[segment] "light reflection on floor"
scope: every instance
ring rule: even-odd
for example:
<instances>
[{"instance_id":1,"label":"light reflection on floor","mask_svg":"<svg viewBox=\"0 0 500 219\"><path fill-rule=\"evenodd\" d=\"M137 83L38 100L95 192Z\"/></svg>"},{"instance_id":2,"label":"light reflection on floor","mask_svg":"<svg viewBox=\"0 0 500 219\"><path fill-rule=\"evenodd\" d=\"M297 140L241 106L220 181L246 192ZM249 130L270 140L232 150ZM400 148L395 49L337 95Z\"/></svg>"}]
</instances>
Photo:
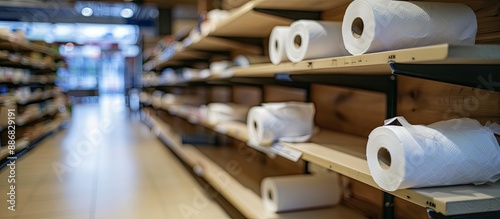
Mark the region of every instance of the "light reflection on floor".
<instances>
[{"instance_id":1,"label":"light reflection on floor","mask_svg":"<svg viewBox=\"0 0 500 219\"><path fill-rule=\"evenodd\" d=\"M210 219L229 218L219 206L201 193L202 189L163 144L159 142L146 126L142 124L137 115L128 111L123 96L114 96L100 97L98 104L74 105L72 119L68 128L45 140L18 161L16 167L16 212L7 211L7 203L3 200L0 210L0 219L7 218L158 218L197 218ZM7 192L8 186L7 179L8 175L7 168L0 170L0 192ZM194 207L194 199L205 203L200 210L199 203Z\"/></svg>"}]
</instances>

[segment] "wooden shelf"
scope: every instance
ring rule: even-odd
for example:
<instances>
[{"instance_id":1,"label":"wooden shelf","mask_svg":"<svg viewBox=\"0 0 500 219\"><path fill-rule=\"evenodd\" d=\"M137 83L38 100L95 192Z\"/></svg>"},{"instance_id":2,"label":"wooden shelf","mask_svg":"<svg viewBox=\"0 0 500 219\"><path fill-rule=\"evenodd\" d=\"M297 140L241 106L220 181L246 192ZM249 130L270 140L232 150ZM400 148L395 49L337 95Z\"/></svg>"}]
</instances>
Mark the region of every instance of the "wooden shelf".
<instances>
[{"instance_id":1,"label":"wooden shelf","mask_svg":"<svg viewBox=\"0 0 500 219\"><path fill-rule=\"evenodd\" d=\"M278 214L267 211L259 196L249 189L242 185L227 172L208 158L202 153L194 147L190 145L182 145L179 138L169 130L172 130L169 126L153 115L148 115L149 123L151 124L153 131L160 139L164 140L169 147L186 163L192 167L201 167L202 171L201 176L208 182L247 218L275 218L279 219L306 218L366 218L357 212L343 205L340 205L330 208L319 209Z\"/></svg>"},{"instance_id":2,"label":"wooden shelf","mask_svg":"<svg viewBox=\"0 0 500 219\"><path fill-rule=\"evenodd\" d=\"M16 142L15 154L13 156L17 156L18 158L26 153L26 151L31 149L36 143L40 141L46 137L52 132L56 131L68 117L69 116L65 115L57 118L44 126L44 130L38 135L37 136L33 136L31 140L25 137L18 139ZM10 151L7 147L6 145L0 147L0 160L4 160L5 159L9 156L11 156L9 153Z\"/></svg>"},{"instance_id":3,"label":"wooden shelf","mask_svg":"<svg viewBox=\"0 0 500 219\"><path fill-rule=\"evenodd\" d=\"M170 66L175 66L182 65L183 61L190 60L198 60L205 59L209 58L209 54L204 51L218 51L216 52L238 50L246 53L247 54L259 54L262 52L260 47L241 43L217 37L212 37L204 36L206 37L201 37L196 41L181 50L176 52L173 56L168 59L164 61L156 59L157 60L151 60L145 63L145 70L148 71L154 69L161 69Z\"/></svg>"},{"instance_id":4,"label":"wooden shelf","mask_svg":"<svg viewBox=\"0 0 500 219\"><path fill-rule=\"evenodd\" d=\"M217 132L218 133L226 135L238 140L246 143L249 140L247 126L244 122L230 121L220 122L216 124L212 123L205 118L200 117L191 113L185 106L178 105L174 105L164 110L166 110L172 114L180 117L185 119L191 123L195 125L199 124L204 126Z\"/></svg>"},{"instance_id":5,"label":"wooden shelf","mask_svg":"<svg viewBox=\"0 0 500 219\"><path fill-rule=\"evenodd\" d=\"M382 190L374 181L369 170L364 151L366 147L367 139L335 132L327 132L323 131L313 137L310 143L289 143L281 142L280 144L286 147L297 150L303 153L302 159L321 166L362 182L378 189ZM430 208L445 215L456 215L500 210L500 182L478 186L470 185L465 185L438 187L415 189L404 189L389 193L408 201L423 207Z\"/></svg>"},{"instance_id":6,"label":"wooden shelf","mask_svg":"<svg viewBox=\"0 0 500 219\"><path fill-rule=\"evenodd\" d=\"M245 37L264 38L269 36L274 26L287 26L291 24L292 20L263 13L255 11L254 8L264 1L252 1L231 12L231 16L217 24L214 29L209 35L214 36L237 37ZM294 4L287 2L282 2L282 4Z\"/></svg>"},{"instance_id":7,"label":"wooden shelf","mask_svg":"<svg viewBox=\"0 0 500 219\"><path fill-rule=\"evenodd\" d=\"M12 51L33 51L42 53L45 55L53 56L55 58L59 60L62 60L63 58L60 54L54 51L47 47L40 45L35 44L30 42L26 40L15 39L15 38L2 35L0 35L0 49L4 49Z\"/></svg>"},{"instance_id":8,"label":"wooden shelf","mask_svg":"<svg viewBox=\"0 0 500 219\"><path fill-rule=\"evenodd\" d=\"M405 64L415 64L419 65L436 64L448 65L449 64L466 64L473 65L500 64L500 45L451 46L447 44L442 44L438 45L390 51L354 56L335 57L322 59L308 60L297 63L286 62L278 65L268 64L256 64L249 67L232 67L233 76L226 76L212 75L207 78L176 82L170 83L166 85L175 85L185 83L244 77L274 77L277 73L296 74L340 74L363 75L390 75L392 71L389 63L393 62Z\"/></svg>"},{"instance_id":9,"label":"wooden shelf","mask_svg":"<svg viewBox=\"0 0 500 219\"><path fill-rule=\"evenodd\" d=\"M213 51L225 51L238 50L253 54L259 54L263 51L259 47L240 43L218 37L233 37L268 38L272 30L276 26L289 26L294 20L262 12L256 11L256 9L270 9L291 10L314 11L320 11L349 3L350 2L346 0L331 2L319 0L314 0L305 2L298 0L285 1L273 0L257 0L252 1L233 11L231 16L217 24L213 31L206 36L200 36L200 38L182 50L175 53L173 57L167 60L149 60L145 66L149 66L144 70L148 71L152 69L160 69L165 67L180 64L172 61L178 61L175 56L182 56L186 53L194 50ZM193 57L188 56L183 59L193 59L204 58L199 56Z\"/></svg>"},{"instance_id":10,"label":"wooden shelf","mask_svg":"<svg viewBox=\"0 0 500 219\"><path fill-rule=\"evenodd\" d=\"M191 60L197 60L204 59L208 58L209 55L205 52L195 51L183 49L183 50L177 52L171 57L167 60L162 62L163 61L155 61L159 64L154 65L156 69L161 69L166 67L169 66L182 64L182 61Z\"/></svg>"},{"instance_id":11,"label":"wooden shelf","mask_svg":"<svg viewBox=\"0 0 500 219\"><path fill-rule=\"evenodd\" d=\"M196 41L186 47L187 49L191 50L214 51L229 51L236 50L244 52L247 54L260 54L263 50L258 46L251 45L240 43L235 41L229 40L223 38L206 36L200 36L199 40Z\"/></svg>"},{"instance_id":12,"label":"wooden shelf","mask_svg":"<svg viewBox=\"0 0 500 219\"><path fill-rule=\"evenodd\" d=\"M218 24L213 31L208 34L212 36L239 37L245 37L268 38L274 26L289 26L294 20L261 12L257 9L273 9L284 10L307 11L322 11L347 4L351 1L347 0L331 1L313 0L309 1L293 0L288 1L272 0L256 0L248 3L233 11L230 17Z\"/></svg>"},{"instance_id":13,"label":"wooden shelf","mask_svg":"<svg viewBox=\"0 0 500 219\"><path fill-rule=\"evenodd\" d=\"M43 62L39 62L29 59L27 61L23 60L22 59L18 61L16 60L12 60L7 57L0 55L0 66L7 67L20 68L27 69L25 68L31 69L37 71L42 71L46 72L48 71L52 72L57 71L55 67L45 65Z\"/></svg>"},{"instance_id":14,"label":"wooden shelf","mask_svg":"<svg viewBox=\"0 0 500 219\"><path fill-rule=\"evenodd\" d=\"M310 73L323 73L330 74L334 73L347 74L391 74L391 69L388 62L420 64L500 64L500 45L451 46L446 44L415 48L390 51L354 56L348 56L311 60L307 60L297 63L286 62L278 65L268 64L257 64L250 67L242 67L234 68L234 77L268 77L273 76L277 73L299 74Z\"/></svg>"},{"instance_id":15,"label":"wooden shelf","mask_svg":"<svg viewBox=\"0 0 500 219\"><path fill-rule=\"evenodd\" d=\"M286 1L278 0L258 0L254 8L269 9L291 10L304 11L322 11L348 4L352 1L350 0L325 1L323 0L310 0L306 1L298 0L290 0Z\"/></svg>"}]
</instances>

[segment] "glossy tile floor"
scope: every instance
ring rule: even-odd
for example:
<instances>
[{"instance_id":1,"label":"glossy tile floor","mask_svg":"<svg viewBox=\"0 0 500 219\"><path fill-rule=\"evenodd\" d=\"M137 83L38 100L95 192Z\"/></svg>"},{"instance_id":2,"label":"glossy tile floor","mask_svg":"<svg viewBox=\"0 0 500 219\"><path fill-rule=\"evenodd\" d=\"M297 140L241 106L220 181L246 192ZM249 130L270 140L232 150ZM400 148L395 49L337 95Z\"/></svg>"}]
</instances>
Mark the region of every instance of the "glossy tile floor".
<instances>
[{"instance_id":1,"label":"glossy tile floor","mask_svg":"<svg viewBox=\"0 0 500 219\"><path fill-rule=\"evenodd\" d=\"M46 139L18 160L16 166L16 212L7 209L8 175L8 168L3 168L0 172L0 188L1 199L0 218L53 218L88 219L161 218L184 219L192 218L215 219L229 218L226 214L214 201L210 200L199 185L171 153L148 129L137 116L130 116L123 104L122 99L109 97L100 99L100 104L88 105L78 105L74 107L73 118L68 128Z\"/></svg>"}]
</instances>

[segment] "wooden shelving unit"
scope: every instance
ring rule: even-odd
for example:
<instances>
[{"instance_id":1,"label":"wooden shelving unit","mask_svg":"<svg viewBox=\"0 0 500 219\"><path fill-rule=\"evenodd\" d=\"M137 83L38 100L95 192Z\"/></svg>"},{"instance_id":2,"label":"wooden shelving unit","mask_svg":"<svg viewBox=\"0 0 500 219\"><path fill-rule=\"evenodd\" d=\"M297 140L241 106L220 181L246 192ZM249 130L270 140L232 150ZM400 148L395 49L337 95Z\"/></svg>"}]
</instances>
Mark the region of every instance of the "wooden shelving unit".
<instances>
[{"instance_id":1,"label":"wooden shelving unit","mask_svg":"<svg viewBox=\"0 0 500 219\"><path fill-rule=\"evenodd\" d=\"M46 74L54 74L58 65L56 62L63 62L63 58L59 53L48 47L36 44L11 34L12 35L0 35L0 50L4 50L0 53L0 66L9 68L26 69L31 71L28 79L23 74L23 79L7 77L0 78L0 83L10 89L21 87L29 87L36 90L39 89L46 90L43 92L36 91L29 96L17 97L11 94L2 95L0 99L2 103L2 113L6 113L8 109L16 111L15 125L16 131L16 143L15 154L11 154L6 145L7 133L6 123L4 120L0 131L2 138L2 145L0 148L0 156L2 163L2 168L6 163L6 157L11 156L20 157L32 148L40 141L59 128L64 121L68 119L68 112L60 112L58 102L51 105L43 104L55 99L59 100L58 93L54 93L52 89L55 85L52 78ZM33 111L23 114L23 108L36 105L38 112ZM41 54L33 54L43 57L43 59L35 59L26 55L32 52Z\"/></svg>"},{"instance_id":2,"label":"wooden shelving unit","mask_svg":"<svg viewBox=\"0 0 500 219\"><path fill-rule=\"evenodd\" d=\"M343 133L328 131L321 131L314 135L309 143L295 143L279 142L283 146L298 151L302 153L302 159L339 173L369 185L378 189L382 190L374 181L369 171L365 153L367 139ZM468 213L475 213L484 211L483 206L489 206L488 211L499 211L500 207L495 207L500 201L500 182L496 183L479 186L469 185L453 186L430 188L398 190L390 193L396 196L426 208L433 208L439 212L444 212L448 215L458 215ZM178 116L185 119L195 125L200 124L217 132L245 142L249 141L247 127L245 123L237 122L224 122L216 125L209 122L205 119L197 117L181 106L172 106L168 111L174 115ZM273 153L271 149L261 148L260 150L264 152ZM459 196L453 197L456 194L462 194Z\"/></svg>"},{"instance_id":3,"label":"wooden shelving unit","mask_svg":"<svg viewBox=\"0 0 500 219\"><path fill-rule=\"evenodd\" d=\"M321 166L372 186L378 189L381 189L374 181L370 173L364 152L366 145L367 139L334 132L327 132L314 136L309 143L289 143L281 142L282 145L303 153L302 159ZM486 210L491 211L496 211L500 210L500 206L496 204L500 202L500 182L493 184L488 184L479 186L469 185L439 187L416 189L408 189L398 190L390 193L396 196L426 208L432 208L447 215L457 215L482 212Z\"/></svg>"},{"instance_id":4,"label":"wooden shelving unit","mask_svg":"<svg viewBox=\"0 0 500 219\"><path fill-rule=\"evenodd\" d=\"M460 64L480 65L493 64L500 64L500 45L451 46L447 44L428 46L424 47L398 50L353 56L335 57L312 60L307 60L297 63L286 62L278 65L268 64L256 64L249 67L232 67L233 75L231 76L221 77L216 74L204 79L197 79L190 81L174 82L167 85L174 85L182 83L206 81L244 77L273 77L278 73L283 73L292 75L297 74L303 75L310 74L340 74L363 75L390 75L393 70L389 64L392 62L406 64L428 65L433 64L447 65Z\"/></svg>"},{"instance_id":5,"label":"wooden shelving unit","mask_svg":"<svg viewBox=\"0 0 500 219\"><path fill-rule=\"evenodd\" d=\"M451 46L446 44L390 51L354 56L335 57L313 60L307 60L297 63L292 63L288 62L277 65L267 64L254 65L250 67L234 69L234 77L274 76L277 73L302 74L312 73L339 74L391 74L391 69L388 63L393 62L399 63L424 64L500 64L500 45Z\"/></svg>"},{"instance_id":6,"label":"wooden shelving unit","mask_svg":"<svg viewBox=\"0 0 500 219\"><path fill-rule=\"evenodd\" d=\"M149 122L154 133L161 139L186 163L192 167L203 167L202 177L206 180L220 193L238 209L246 218L276 218L281 219L296 218L322 218L326 217L347 218L366 218L357 212L352 210L345 206L341 205L330 208L277 214L267 211L260 199L259 195L255 194L254 192L243 186L227 172L208 158L201 152L193 146L181 144L179 137L172 132L173 128L169 126L153 115L147 115Z\"/></svg>"},{"instance_id":7,"label":"wooden shelving unit","mask_svg":"<svg viewBox=\"0 0 500 219\"><path fill-rule=\"evenodd\" d=\"M262 92L268 84L275 85L270 80L277 82L317 84L367 90L381 93L386 96L385 111L386 118L393 117L402 111L396 107L401 99L408 102L408 95L412 100L410 110L417 111L436 99L418 99L429 87L415 85L407 90L400 87L399 76L422 79L456 85L496 92L500 91L498 87L485 87L485 81L489 82L498 81L498 73L500 69L500 44L477 44L473 46L458 46L442 44L435 45L352 56L332 57L302 61L298 63L284 62L278 65L268 63L252 65L248 67L231 67L232 75L212 75L206 78L173 82L155 87L161 89L179 86L183 89L189 89L193 87L234 86L242 85L259 87ZM383 194L384 198L380 207L383 211L381 218L394 218L394 197L413 203L424 212L426 208L433 216L437 212L442 218L461 217L473 217L485 212L500 212L500 183L477 186L465 185L400 190L393 192L383 191L374 181L369 171L365 154L367 138L341 132L324 129L314 135L309 143L278 143L282 148L300 154L300 159L346 176ZM230 52L242 48L251 54L258 52L260 48L233 41L242 38L252 38L263 39L268 38L274 26L288 25L295 20L304 18L323 19L335 13L343 13L350 0L333 1L317 0L306 1L254 0L232 11L230 16L216 25L214 29L174 55L175 57L187 52L198 51L225 51ZM149 116L154 130L179 156L185 162L194 165L202 163L205 168L203 177L248 218L289 218L282 215L268 215L255 194L247 195L248 189L240 184L221 187L213 176L218 175L231 177L226 171L217 166L214 160L205 155L217 152L198 150L192 146L179 144L179 136L154 116ZM172 106L164 109L171 114L184 119L194 125L199 125L242 142L247 142L249 138L246 124L239 122L227 122L213 124L183 106ZM450 98L438 100L453 102L455 97L464 103L466 98L478 97L473 94L463 97L461 93L465 88L447 88L442 90L432 87L432 93L446 92ZM290 213L291 218L315 217L336 218L335 213L325 209L325 214L309 214L314 211ZM321 114L339 118L328 120L349 123L345 116L346 107L342 112L333 110ZM351 101L354 92L345 92L334 99L320 100L334 104L345 101ZM184 63L174 59L152 64L149 69L159 69ZM475 10L479 23L488 16L478 5L473 5L465 1L459 1L470 6ZM253 149L269 154L275 154L290 159L287 155L268 147L253 147ZM310 97L311 86L291 86L304 89L306 94L305 101L319 101ZM208 61L209 57L197 57L182 59L182 61ZM489 114L494 111L489 109L486 118L499 117ZM424 113L430 113L438 109L433 108ZM241 200L249 200L247 205ZM495 39L500 39L496 32ZM409 92L401 94L401 90ZM482 113L475 117L483 117ZM260 101L266 101L263 96ZM259 80L266 81L259 84ZM409 86L407 80L404 85Z\"/></svg>"},{"instance_id":8,"label":"wooden shelving unit","mask_svg":"<svg viewBox=\"0 0 500 219\"><path fill-rule=\"evenodd\" d=\"M45 55L52 56L56 59L58 60L62 60L63 58L61 55L47 47L40 45L35 44L30 42L26 40L21 40L14 37L10 37L2 35L0 35L0 49L3 49L13 51L33 51L42 53Z\"/></svg>"}]
</instances>

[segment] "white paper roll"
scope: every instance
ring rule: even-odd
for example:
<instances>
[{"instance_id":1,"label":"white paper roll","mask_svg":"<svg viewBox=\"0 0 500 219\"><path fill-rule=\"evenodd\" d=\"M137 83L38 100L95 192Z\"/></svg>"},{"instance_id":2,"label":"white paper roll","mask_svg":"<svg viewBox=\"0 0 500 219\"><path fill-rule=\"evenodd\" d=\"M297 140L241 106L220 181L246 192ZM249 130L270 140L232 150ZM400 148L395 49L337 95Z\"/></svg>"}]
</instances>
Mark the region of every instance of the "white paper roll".
<instances>
[{"instance_id":1,"label":"white paper roll","mask_svg":"<svg viewBox=\"0 0 500 219\"><path fill-rule=\"evenodd\" d=\"M269 40L269 46L268 44L269 53L269 57L272 63L276 65L277 65L283 61L287 61L287 58L285 50L287 37L289 33L290 29L290 27L286 26L275 26L272 30Z\"/></svg>"},{"instance_id":2,"label":"white paper roll","mask_svg":"<svg viewBox=\"0 0 500 219\"><path fill-rule=\"evenodd\" d=\"M162 97L164 93L165 92L159 91L154 91L152 95L152 106L157 109L161 108L162 104Z\"/></svg>"},{"instance_id":3,"label":"white paper roll","mask_svg":"<svg viewBox=\"0 0 500 219\"><path fill-rule=\"evenodd\" d=\"M342 28L342 33L346 49L353 55L358 55L366 53L415 47L445 43L456 45L474 45L477 28L476 17L472 9L463 4L451 3L425 2L417 2L382 0L355 0L348 7L344 16Z\"/></svg>"},{"instance_id":4,"label":"white paper roll","mask_svg":"<svg viewBox=\"0 0 500 219\"><path fill-rule=\"evenodd\" d=\"M474 183L478 184L497 181L500 177L500 147L492 132L479 124L476 120L468 119L456 119L435 123L428 126L416 125L409 125L403 118L397 118L403 126L388 125L376 128L369 136L366 153L368 165L372 176L377 184L382 188L389 191L394 191L398 189L452 185Z\"/></svg>"},{"instance_id":5,"label":"white paper roll","mask_svg":"<svg viewBox=\"0 0 500 219\"><path fill-rule=\"evenodd\" d=\"M207 107L207 112L208 120L212 123L217 123L227 121L236 121L245 122L247 117L250 106L237 104L225 103L210 103Z\"/></svg>"},{"instance_id":6,"label":"white paper roll","mask_svg":"<svg viewBox=\"0 0 500 219\"><path fill-rule=\"evenodd\" d=\"M184 80L201 79L206 78L210 76L211 72L209 69L198 69L188 68L184 68L182 73Z\"/></svg>"},{"instance_id":7,"label":"white paper roll","mask_svg":"<svg viewBox=\"0 0 500 219\"><path fill-rule=\"evenodd\" d=\"M249 141L251 145L268 146L277 141L296 142L304 142L310 139L313 132L314 124L314 117L315 109L313 103L287 102L285 103L271 103L263 104L263 106L252 107L248 113L247 126L249 133Z\"/></svg>"},{"instance_id":8,"label":"white paper roll","mask_svg":"<svg viewBox=\"0 0 500 219\"><path fill-rule=\"evenodd\" d=\"M342 195L342 191L338 174L334 173L328 173L330 174L314 175L299 175L272 177L268 177L263 180L261 184L261 197L265 207L269 210L275 212L281 212L327 206L332 206L337 204L341 201Z\"/></svg>"},{"instance_id":9,"label":"white paper roll","mask_svg":"<svg viewBox=\"0 0 500 219\"><path fill-rule=\"evenodd\" d=\"M151 99L149 94L145 92L141 92L139 96L139 101L144 104L146 105L150 105L151 103Z\"/></svg>"},{"instance_id":10,"label":"white paper roll","mask_svg":"<svg viewBox=\"0 0 500 219\"><path fill-rule=\"evenodd\" d=\"M293 62L299 62L306 59L326 58L327 57L350 55L345 48L342 37L342 23L339 22L304 20L300 20L295 22L290 26L290 30L286 42L285 52L289 60Z\"/></svg>"},{"instance_id":11,"label":"white paper roll","mask_svg":"<svg viewBox=\"0 0 500 219\"><path fill-rule=\"evenodd\" d=\"M168 94L164 94L162 98L161 108L167 110L172 106L178 104L177 100L175 95L167 93Z\"/></svg>"},{"instance_id":12,"label":"white paper roll","mask_svg":"<svg viewBox=\"0 0 500 219\"><path fill-rule=\"evenodd\" d=\"M232 66L232 62L230 61L216 61L211 63L209 68L213 75L214 74L219 74L226 70L227 69Z\"/></svg>"}]
</instances>

